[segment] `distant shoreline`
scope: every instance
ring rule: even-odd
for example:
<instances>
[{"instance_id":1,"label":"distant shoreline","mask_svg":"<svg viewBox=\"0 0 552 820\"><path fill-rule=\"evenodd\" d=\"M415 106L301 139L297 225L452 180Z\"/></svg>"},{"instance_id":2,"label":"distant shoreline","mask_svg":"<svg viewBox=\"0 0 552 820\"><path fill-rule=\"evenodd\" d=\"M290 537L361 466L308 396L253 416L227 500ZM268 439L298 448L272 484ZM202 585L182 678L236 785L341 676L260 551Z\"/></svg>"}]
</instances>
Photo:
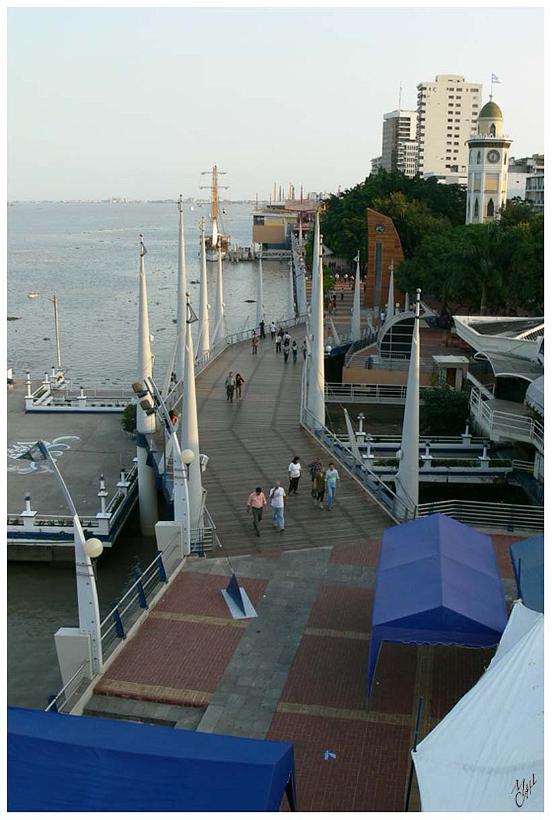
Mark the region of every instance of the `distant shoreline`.
<instances>
[{"instance_id":1,"label":"distant shoreline","mask_svg":"<svg viewBox=\"0 0 552 820\"><path fill-rule=\"evenodd\" d=\"M110 199L82 199L60 200L7 200L7 206L34 204L100 204L121 205L144 204L174 204L178 201L174 198L162 199L145 199L141 200L135 199L114 198ZM239 204L264 205L269 203L261 200L238 200L222 199L218 201L222 204ZM210 205L210 201L190 197L182 201L186 203L199 206Z\"/></svg>"}]
</instances>

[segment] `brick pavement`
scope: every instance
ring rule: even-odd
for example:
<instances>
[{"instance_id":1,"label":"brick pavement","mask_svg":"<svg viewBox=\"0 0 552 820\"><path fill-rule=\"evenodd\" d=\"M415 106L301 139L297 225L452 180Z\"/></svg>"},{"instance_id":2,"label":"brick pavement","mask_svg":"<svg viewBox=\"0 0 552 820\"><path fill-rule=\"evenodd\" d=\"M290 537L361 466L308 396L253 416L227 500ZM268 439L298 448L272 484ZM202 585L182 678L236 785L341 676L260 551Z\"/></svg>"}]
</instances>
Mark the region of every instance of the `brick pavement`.
<instances>
[{"instance_id":1,"label":"brick pavement","mask_svg":"<svg viewBox=\"0 0 552 820\"><path fill-rule=\"evenodd\" d=\"M367 699L366 676L374 585L380 543L375 539L359 539L321 548L301 550L273 550L264 554L233 556L231 563L257 610L258 618L232 622L220 592L229 578L226 558L191 559L137 633L109 668L95 693L147 702L196 708L198 717L189 716L190 724L199 730L291 741L295 745L299 806L303 811L399 811L403 809L418 696L425 696L421 733L422 738L478 680L494 651L456 647L383 644L372 694ZM495 536L493 541L506 592L512 600L511 568L506 559L513 536ZM412 796L411 811L419 807L416 788ZM336 755L325 760L326 750Z\"/></svg>"}]
</instances>

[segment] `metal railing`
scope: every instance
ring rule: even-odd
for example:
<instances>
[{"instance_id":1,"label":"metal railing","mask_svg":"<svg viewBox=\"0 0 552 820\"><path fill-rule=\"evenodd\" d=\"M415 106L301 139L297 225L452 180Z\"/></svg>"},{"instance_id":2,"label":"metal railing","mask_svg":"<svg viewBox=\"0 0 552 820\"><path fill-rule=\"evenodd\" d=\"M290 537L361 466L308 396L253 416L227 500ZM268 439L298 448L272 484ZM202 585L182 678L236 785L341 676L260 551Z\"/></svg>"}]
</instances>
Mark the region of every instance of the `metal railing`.
<instances>
[{"instance_id":1,"label":"metal railing","mask_svg":"<svg viewBox=\"0 0 552 820\"><path fill-rule=\"evenodd\" d=\"M364 330L363 335L361 339L351 343L350 347L346 354L343 367L348 367L353 357L360 351L374 344L377 339L377 332L378 331L371 327Z\"/></svg>"},{"instance_id":2,"label":"metal railing","mask_svg":"<svg viewBox=\"0 0 552 820\"><path fill-rule=\"evenodd\" d=\"M479 390L473 389L470 396L470 409L475 419L486 431L491 438L507 438L517 441L524 441L532 444L542 453L544 449L544 429L542 424L530 417L491 409L483 398Z\"/></svg>"},{"instance_id":3,"label":"metal railing","mask_svg":"<svg viewBox=\"0 0 552 820\"><path fill-rule=\"evenodd\" d=\"M48 705L45 710L46 711L69 713L83 693L91 681L90 661L87 658L77 669L61 690L55 696L50 697Z\"/></svg>"},{"instance_id":4,"label":"metal railing","mask_svg":"<svg viewBox=\"0 0 552 820\"><path fill-rule=\"evenodd\" d=\"M326 402L339 402L343 401L388 404L401 404L405 402L407 389L406 385L371 384L353 383L349 384L333 383L326 382L325 387L325 398ZM426 386L420 385L420 393L431 388L431 386Z\"/></svg>"},{"instance_id":5,"label":"metal railing","mask_svg":"<svg viewBox=\"0 0 552 820\"><path fill-rule=\"evenodd\" d=\"M544 506L515 505L489 502L477 502L454 499L452 500L431 502L418 505L418 518L436 513L442 513L464 523L479 529L488 529L524 532L528 531L543 532L544 528Z\"/></svg>"},{"instance_id":6,"label":"metal railing","mask_svg":"<svg viewBox=\"0 0 552 820\"><path fill-rule=\"evenodd\" d=\"M301 409L301 424L306 429L318 440L361 485L370 496L397 524L416 517L416 505L411 501L407 504L386 484L380 476L353 455L340 438L326 427L321 425L304 405Z\"/></svg>"}]
</instances>

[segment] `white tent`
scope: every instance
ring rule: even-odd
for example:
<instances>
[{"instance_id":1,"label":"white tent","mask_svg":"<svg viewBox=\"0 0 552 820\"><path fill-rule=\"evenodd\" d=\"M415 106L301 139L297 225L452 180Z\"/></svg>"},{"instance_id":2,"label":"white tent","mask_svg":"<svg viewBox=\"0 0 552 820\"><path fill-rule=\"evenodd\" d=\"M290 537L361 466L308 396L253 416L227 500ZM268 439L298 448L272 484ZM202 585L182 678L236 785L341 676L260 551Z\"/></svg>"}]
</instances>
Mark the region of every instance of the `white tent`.
<instances>
[{"instance_id":1,"label":"white tent","mask_svg":"<svg viewBox=\"0 0 552 820\"><path fill-rule=\"evenodd\" d=\"M525 608L519 600L515 605L492 662L477 684L467 693L412 753L417 775L423 811L544 811L544 666L544 615Z\"/></svg>"}]
</instances>

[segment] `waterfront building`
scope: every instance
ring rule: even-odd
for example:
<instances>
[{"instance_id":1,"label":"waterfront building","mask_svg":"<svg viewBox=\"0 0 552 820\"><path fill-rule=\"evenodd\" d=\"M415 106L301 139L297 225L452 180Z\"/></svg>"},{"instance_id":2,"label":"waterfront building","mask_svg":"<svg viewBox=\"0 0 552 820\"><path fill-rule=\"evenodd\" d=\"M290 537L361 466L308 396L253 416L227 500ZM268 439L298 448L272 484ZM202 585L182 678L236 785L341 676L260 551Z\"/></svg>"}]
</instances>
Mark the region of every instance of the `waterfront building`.
<instances>
[{"instance_id":1,"label":"waterfront building","mask_svg":"<svg viewBox=\"0 0 552 820\"><path fill-rule=\"evenodd\" d=\"M288 200L257 209L253 213L253 221L252 238L253 242L262 245L263 252L278 251L289 251L291 247L291 232L297 235L311 229L316 208L316 203L313 198L308 199Z\"/></svg>"},{"instance_id":2,"label":"waterfront building","mask_svg":"<svg viewBox=\"0 0 552 820\"><path fill-rule=\"evenodd\" d=\"M505 205L507 197L508 165L508 153L512 140L503 134L503 115L498 105L491 99L481 109L477 123L477 134L468 140L469 158L468 187L466 201L466 224L480 224L498 219L501 208Z\"/></svg>"},{"instance_id":3,"label":"waterfront building","mask_svg":"<svg viewBox=\"0 0 552 820\"><path fill-rule=\"evenodd\" d=\"M383 117L381 167L389 172L398 171L412 178L416 173L417 151L416 133L417 121L417 112L413 110L398 109L387 113Z\"/></svg>"},{"instance_id":4,"label":"waterfront building","mask_svg":"<svg viewBox=\"0 0 552 820\"><path fill-rule=\"evenodd\" d=\"M421 82L418 86L417 121L416 139L418 144L417 171L422 176L429 174L444 177L443 182L462 182L467 173L468 153L466 142L476 131L477 116L481 106L481 83L466 82L462 75L437 75L434 82L428 81Z\"/></svg>"}]
</instances>

